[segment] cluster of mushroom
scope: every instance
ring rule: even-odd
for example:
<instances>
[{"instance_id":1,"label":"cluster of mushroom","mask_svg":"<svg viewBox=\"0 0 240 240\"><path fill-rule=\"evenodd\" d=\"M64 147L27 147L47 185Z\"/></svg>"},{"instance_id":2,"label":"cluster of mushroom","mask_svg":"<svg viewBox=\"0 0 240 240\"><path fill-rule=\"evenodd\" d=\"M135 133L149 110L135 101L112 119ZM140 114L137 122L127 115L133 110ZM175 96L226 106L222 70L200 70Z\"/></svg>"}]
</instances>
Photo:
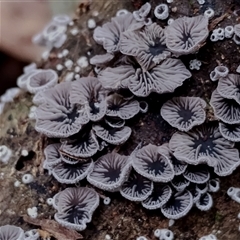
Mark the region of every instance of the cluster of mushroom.
<instances>
[{"instance_id":1,"label":"cluster of mushroom","mask_svg":"<svg viewBox=\"0 0 240 240\"><path fill-rule=\"evenodd\" d=\"M22 228L14 226L15 225L6 225L4 226L0 226L0 239L5 240L36 240L40 239L40 236L37 230L35 230L35 229L24 232L24 231Z\"/></svg>"},{"instance_id":2,"label":"cluster of mushroom","mask_svg":"<svg viewBox=\"0 0 240 240\"><path fill-rule=\"evenodd\" d=\"M218 85L216 90L212 94L211 98L210 103L214 111L215 116L220 120L219 127L220 132L224 138L230 141L235 142L240 142L240 74L226 74L226 75L219 77Z\"/></svg>"}]
</instances>

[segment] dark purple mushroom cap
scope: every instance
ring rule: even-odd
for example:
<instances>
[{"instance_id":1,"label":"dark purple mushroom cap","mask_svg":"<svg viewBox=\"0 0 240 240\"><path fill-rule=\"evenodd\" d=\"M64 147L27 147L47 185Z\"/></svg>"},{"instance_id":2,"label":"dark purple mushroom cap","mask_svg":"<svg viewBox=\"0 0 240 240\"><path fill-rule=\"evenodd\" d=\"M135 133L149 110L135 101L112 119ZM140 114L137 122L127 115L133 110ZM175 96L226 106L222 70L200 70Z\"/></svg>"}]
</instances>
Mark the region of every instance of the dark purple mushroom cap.
<instances>
[{"instance_id":1,"label":"dark purple mushroom cap","mask_svg":"<svg viewBox=\"0 0 240 240\"><path fill-rule=\"evenodd\" d=\"M147 2L146 3L142 5L140 9L133 12L133 16L136 20L137 21L144 21L147 16L150 12L151 8L151 4Z\"/></svg>"},{"instance_id":2,"label":"dark purple mushroom cap","mask_svg":"<svg viewBox=\"0 0 240 240\"><path fill-rule=\"evenodd\" d=\"M48 167L53 166L61 162L61 156L59 152L59 149L61 145L60 143L54 143L56 144L51 144L47 146L44 150L45 159L44 162Z\"/></svg>"},{"instance_id":3,"label":"dark purple mushroom cap","mask_svg":"<svg viewBox=\"0 0 240 240\"><path fill-rule=\"evenodd\" d=\"M168 157L168 158L171 162L172 163L175 175L175 176L180 175L185 172L186 169L188 165L184 162L180 161L176 158L175 158L173 154L169 148L169 144L167 143L162 144L164 145L159 146L159 151L163 153L164 155Z\"/></svg>"},{"instance_id":4,"label":"dark purple mushroom cap","mask_svg":"<svg viewBox=\"0 0 240 240\"><path fill-rule=\"evenodd\" d=\"M94 40L99 44L103 45L104 49L109 53L113 53L119 51L119 46L121 37L123 32L124 32L128 29L133 27L137 22L134 18L131 12L124 15L112 18L111 21L104 24L100 27L95 28L93 35Z\"/></svg>"},{"instance_id":5,"label":"dark purple mushroom cap","mask_svg":"<svg viewBox=\"0 0 240 240\"><path fill-rule=\"evenodd\" d=\"M94 164L93 171L88 174L87 179L91 184L103 190L113 192L118 191L119 189L123 184L123 183L128 177L131 170L131 165L129 159L130 158L126 156L122 156L118 154L113 152L105 155L99 158Z\"/></svg>"},{"instance_id":6,"label":"dark purple mushroom cap","mask_svg":"<svg viewBox=\"0 0 240 240\"><path fill-rule=\"evenodd\" d=\"M233 99L228 99L223 97L219 94L217 90L214 90L211 97L210 101L210 105L211 105L214 111L214 115L222 121L228 124L239 124L240 122L240 105Z\"/></svg>"},{"instance_id":7,"label":"dark purple mushroom cap","mask_svg":"<svg viewBox=\"0 0 240 240\"><path fill-rule=\"evenodd\" d=\"M90 161L82 163L72 164L68 164L64 162L62 162L57 165L53 167L52 172L53 175L56 180L61 183L72 184L76 183L85 178L93 168L93 162L91 159Z\"/></svg>"},{"instance_id":8,"label":"dark purple mushroom cap","mask_svg":"<svg viewBox=\"0 0 240 240\"><path fill-rule=\"evenodd\" d=\"M31 93L35 94L40 91L44 91L56 85L58 81L58 77L57 73L53 70L49 69L45 70L41 70L34 72L28 77L27 84L27 90Z\"/></svg>"},{"instance_id":9,"label":"dark purple mushroom cap","mask_svg":"<svg viewBox=\"0 0 240 240\"><path fill-rule=\"evenodd\" d=\"M206 102L202 99L198 97L175 97L170 100L163 104L163 105L160 112L163 119L167 121L170 125L176 128L181 131L188 131L197 125L200 125L205 121L206 115L204 108L206 107Z\"/></svg>"},{"instance_id":10,"label":"dark purple mushroom cap","mask_svg":"<svg viewBox=\"0 0 240 240\"><path fill-rule=\"evenodd\" d=\"M191 17L182 17L175 20L172 24L167 27L166 32L166 42L168 49L172 52L177 56L181 55L185 55L197 52L201 45L207 38L209 33L208 26L208 20L209 19L204 16L200 15L199 16Z\"/></svg>"},{"instance_id":11,"label":"dark purple mushroom cap","mask_svg":"<svg viewBox=\"0 0 240 240\"><path fill-rule=\"evenodd\" d=\"M189 180L188 180L181 175L177 175L179 176L175 176L173 180L171 182L172 186L178 191L182 191L186 189L190 184Z\"/></svg>"},{"instance_id":12,"label":"dark purple mushroom cap","mask_svg":"<svg viewBox=\"0 0 240 240\"><path fill-rule=\"evenodd\" d=\"M171 52L166 48L165 34L164 30L158 25L154 23L146 27L141 30L131 31L126 31L121 38L120 49L121 52L126 55L134 56L140 65L144 70L148 70L166 58L171 56Z\"/></svg>"},{"instance_id":13,"label":"dark purple mushroom cap","mask_svg":"<svg viewBox=\"0 0 240 240\"><path fill-rule=\"evenodd\" d=\"M158 146L152 145L153 144L149 144L146 146L135 152L137 153L132 155L132 164L135 171L154 182L168 182L172 180L174 176L174 172L173 167L169 159L159 151Z\"/></svg>"},{"instance_id":14,"label":"dark purple mushroom cap","mask_svg":"<svg viewBox=\"0 0 240 240\"><path fill-rule=\"evenodd\" d=\"M169 185L165 185L157 183L154 183L154 186L152 194L146 199L143 202L142 200L142 205L144 208L152 210L160 208L169 200L172 194L172 191Z\"/></svg>"},{"instance_id":15,"label":"dark purple mushroom cap","mask_svg":"<svg viewBox=\"0 0 240 240\"><path fill-rule=\"evenodd\" d=\"M13 225L5 225L0 227L0 239L3 240L22 240L26 239L24 237L24 233L23 229L22 229L19 227L17 227Z\"/></svg>"},{"instance_id":16,"label":"dark purple mushroom cap","mask_svg":"<svg viewBox=\"0 0 240 240\"><path fill-rule=\"evenodd\" d=\"M232 173L240 164L238 149L234 148L234 143L231 142L222 137L217 125L213 124L206 125L198 127L192 130L187 133L178 132L173 134L172 138L170 139L169 146L173 153L176 158L182 161L186 162L190 164L197 165L200 163L207 163L209 166L214 167L214 171L217 175L222 176L226 176Z\"/></svg>"},{"instance_id":17,"label":"dark purple mushroom cap","mask_svg":"<svg viewBox=\"0 0 240 240\"><path fill-rule=\"evenodd\" d=\"M99 204L99 196L95 190L90 188L84 187L77 188L68 188L61 192L58 198L58 212L54 216L55 220L62 225L68 228L73 229L80 231L84 230L86 227L86 223L91 222L93 212L95 211Z\"/></svg>"},{"instance_id":18,"label":"dark purple mushroom cap","mask_svg":"<svg viewBox=\"0 0 240 240\"><path fill-rule=\"evenodd\" d=\"M120 95L116 93L112 94L107 97L107 110L106 115L109 116L114 117L118 117L124 120L130 119L131 118L135 116L140 110L139 102L135 100L126 100Z\"/></svg>"},{"instance_id":19,"label":"dark purple mushroom cap","mask_svg":"<svg viewBox=\"0 0 240 240\"><path fill-rule=\"evenodd\" d=\"M135 69L130 65L121 65L114 68L108 67L100 72L98 76L98 78L102 85L105 89L114 90L116 90L122 88L127 88L129 82L131 78L136 78L135 73Z\"/></svg>"},{"instance_id":20,"label":"dark purple mushroom cap","mask_svg":"<svg viewBox=\"0 0 240 240\"><path fill-rule=\"evenodd\" d=\"M200 199L195 203L196 206L199 210L204 211L208 211L213 205L213 201L212 196L208 193L204 193L206 194L201 195Z\"/></svg>"},{"instance_id":21,"label":"dark purple mushroom cap","mask_svg":"<svg viewBox=\"0 0 240 240\"><path fill-rule=\"evenodd\" d=\"M90 59L90 63L93 65L99 66L103 66L110 62L114 57L114 55L109 53L105 53L107 54L97 55L96 55Z\"/></svg>"},{"instance_id":22,"label":"dark purple mushroom cap","mask_svg":"<svg viewBox=\"0 0 240 240\"><path fill-rule=\"evenodd\" d=\"M222 78L219 79L217 90L220 95L225 98L230 99L234 99L239 105L240 103L240 75L238 74L228 74L226 77Z\"/></svg>"},{"instance_id":23,"label":"dark purple mushroom cap","mask_svg":"<svg viewBox=\"0 0 240 240\"><path fill-rule=\"evenodd\" d=\"M179 192L175 193L166 204L162 206L161 210L163 215L168 218L171 219L177 219L181 218L187 214L191 209L193 205L193 199L192 195L189 191L185 190L187 191Z\"/></svg>"},{"instance_id":24,"label":"dark purple mushroom cap","mask_svg":"<svg viewBox=\"0 0 240 240\"><path fill-rule=\"evenodd\" d=\"M56 85L56 86L44 92L44 96L46 97L46 101L42 104L36 109L36 123L35 128L37 131L46 135L49 137L62 138L71 136L78 132L82 128L82 123L80 118L80 114L78 112L77 106L71 104L69 98L70 87L70 83L65 82Z\"/></svg>"},{"instance_id":25,"label":"dark purple mushroom cap","mask_svg":"<svg viewBox=\"0 0 240 240\"><path fill-rule=\"evenodd\" d=\"M87 158L91 157L98 151L99 147L99 146L98 142L94 133L88 129L86 129L86 131L83 129L77 134L67 139L64 139L61 146L61 151L74 157L79 158Z\"/></svg>"},{"instance_id":26,"label":"dark purple mushroom cap","mask_svg":"<svg viewBox=\"0 0 240 240\"><path fill-rule=\"evenodd\" d=\"M185 178L189 181L193 183L200 184L206 183L209 179L210 178L210 174L206 165L196 165L198 166L192 165L188 165L187 169L186 170L183 174L184 178Z\"/></svg>"},{"instance_id":27,"label":"dark purple mushroom cap","mask_svg":"<svg viewBox=\"0 0 240 240\"><path fill-rule=\"evenodd\" d=\"M102 87L101 83L99 82L97 78L93 77L83 77L71 83L70 101L73 105L74 104L85 106L86 112L88 116L91 121L98 121L103 118L106 112L106 102L105 98L106 93Z\"/></svg>"},{"instance_id":28,"label":"dark purple mushroom cap","mask_svg":"<svg viewBox=\"0 0 240 240\"><path fill-rule=\"evenodd\" d=\"M102 139L108 143L115 145L120 145L127 141L130 136L132 131L130 127L125 126L122 128L112 128L110 127L106 124L103 124L99 125L94 125L93 128L94 131L97 136Z\"/></svg>"},{"instance_id":29,"label":"dark purple mushroom cap","mask_svg":"<svg viewBox=\"0 0 240 240\"><path fill-rule=\"evenodd\" d=\"M235 142L240 142L240 124L227 124L220 122L219 124L219 128L220 132L224 138L230 141Z\"/></svg>"},{"instance_id":30,"label":"dark purple mushroom cap","mask_svg":"<svg viewBox=\"0 0 240 240\"><path fill-rule=\"evenodd\" d=\"M131 92L135 95L140 97L144 97L148 96L152 92L156 92L160 94L172 92L178 87L182 85L185 80L191 77L191 73L186 68L184 64L179 59L167 58L160 64L145 72L138 68L134 77L128 79L128 87ZM122 76L122 81L124 80L124 76ZM117 77L120 78L120 76ZM171 81L168 80L171 79Z\"/></svg>"},{"instance_id":31,"label":"dark purple mushroom cap","mask_svg":"<svg viewBox=\"0 0 240 240\"><path fill-rule=\"evenodd\" d=\"M131 201L142 201L148 198L151 194L153 190L153 182L146 178L142 176L133 170L132 170L127 181L123 183L123 184L120 190L120 194L125 198Z\"/></svg>"},{"instance_id":32,"label":"dark purple mushroom cap","mask_svg":"<svg viewBox=\"0 0 240 240\"><path fill-rule=\"evenodd\" d=\"M105 116L104 120L106 124L113 128L120 128L124 127L125 123L125 120L123 120L117 117L111 117Z\"/></svg>"}]
</instances>

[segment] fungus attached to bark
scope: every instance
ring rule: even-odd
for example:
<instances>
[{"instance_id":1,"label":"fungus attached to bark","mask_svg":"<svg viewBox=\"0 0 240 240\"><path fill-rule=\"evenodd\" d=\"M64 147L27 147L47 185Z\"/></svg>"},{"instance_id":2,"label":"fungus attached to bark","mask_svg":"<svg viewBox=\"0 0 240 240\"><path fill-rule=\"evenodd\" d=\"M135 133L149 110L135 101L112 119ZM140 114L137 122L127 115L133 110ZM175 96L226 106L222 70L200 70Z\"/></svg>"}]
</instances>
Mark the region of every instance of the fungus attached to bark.
<instances>
[{"instance_id":1,"label":"fungus attached to bark","mask_svg":"<svg viewBox=\"0 0 240 240\"><path fill-rule=\"evenodd\" d=\"M109 53L113 53L119 51L119 46L122 34L124 32L135 25L137 22L134 18L132 14L133 13L127 13L127 14L112 18L111 21L104 24L100 27L95 28L93 35L94 40L99 44L103 45L103 48Z\"/></svg>"},{"instance_id":2,"label":"fungus attached to bark","mask_svg":"<svg viewBox=\"0 0 240 240\"><path fill-rule=\"evenodd\" d=\"M106 108L107 108L106 104L105 95L106 93L98 79L94 77L84 77L75 81L71 84L70 101L73 104L84 106L89 119L92 121L98 121L103 118L106 112Z\"/></svg>"},{"instance_id":3,"label":"fungus attached to bark","mask_svg":"<svg viewBox=\"0 0 240 240\"><path fill-rule=\"evenodd\" d=\"M112 117L118 117L121 119L126 120L131 118L135 116L140 110L139 102L135 100L126 100L120 95L116 93L114 93L107 97L107 108L106 115Z\"/></svg>"},{"instance_id":4,"label":"fungus attached to bark","mask_svg":"<svg viewBox=\"0 0 240 240\"><path fill-rule=\"evenodd\" d=\"M99 204L99 196L96 191L90 188L81 187L79 188L68 188L61 192L58 197L58 212L54 216L55 220L62 225L68 228L74 229L78 231L83 231L86 227L86 223L91 222L93 212L95 211Z\"/></svg>"},{"instance_id":5,"label":"fungus attached to bark","mask_svg":"<svg viewBox=\"0 0 240 240\"><path fill-rule=\"evenodd\" d=\"M80 130L82 126L82 122L80 117L80 113L78 111L77 106L70 103L69 96L70 89L71 83L61 83L50 89L45 91L44 97L46 97L45 102L38 107L36 111L36 122L35 129L39 132L44 134L49 137L61 138L68 137L75 134Z\"/></svg>"},{"instance_id":6,"label":"fungus attached to bark","mask_svg":"<svg viewBox=\"0 0 240 240\"><path fill-rule=\"evenodd\" d=\"M63 139L62 144L60 150L63 152L76 158L88 158L92 156L98 151L99 147L99 145L95 135L94 136L93 132L88 129L85 132L83 128L80 132L72 136L67 139Z\"/></svg>"},{"instance_id":7,"label":"fungus attached to bark","mask_svg":"<svg viewBox=\"0 0 240 240\"><path fill-rule=\"evenodd\" d=\"M178 87L182 85L185 80L191 77L191 73L188 71L184 65L179 59L167 58L160 64L156 66L150 70L145 72L137 68L135 77L130 79L128 83L128 87L131 92L135 95L140 97L144 97L148 96L152 92L156 92L160 94L165 93L173 92ZM168 79L171 78L171 81Z\"/></svg>"},{"instance_id":8,"label":"fungus attached to bark","mask_svg":"<svg viewBox=\"0 0 240 240\"><path fill-rule=\"evenodd\" d=\"M131 130L132 131L130 127L125 126L122 128L114 128L110 127L106 124L102 123L104 124L98 125L94 125L93 128L94 131L97 136L108 143L115 145L119 145L122 144L127 141L131 134Z\"/></svg>"},{"instance_id":9,"label":"fungus attached to bark","mask_svg":"<svg viewBox=\"0 0 240 240\"><path fill-rule=\"evenodd\" d=\"M164 103L161 109L161 116L172 126L182 131L188 131L197 125L200 125L205 121L206 115L204 108L206 107L206 102L202 99L198 97L175 97L165 103Z\"/></svg>"},{"instance_id":10,"label":"fungus attached to bark","mask_svg":"<svg viewBox=\"0 0 240 240\"><path fill-rule=\"evenodd\" d=\"M217 90L220 95L225 98L230 99L234 99L239 105L240 103L240 75L238 74L228 74L227 76L219 79Z\"/></svg>"},{"instance_id":11,"label":"fungus attached to bark","mask_svg":"<svg viewBox=\"0 0 240 240\"><path fill-rule=\"evenodd\" d=\"M211 195L209 193L205 193L205 195L204 193L196 203L196 207L200 210L203 211L207 211L211 208L213 204L213 200Z\"/></svg>"},{"instance_id":12,"label":"fungus attached to bark","mask_svg":"<svg viewBox=\"0 0 240 240\"><path fill-rule=\"evenodd\" d=\"M214 115L218 118L224 122L228 124L239 124L240 122L240 105L233 99L228 99L223 97L219 94L217 90L214 90L211 97L210 101L210 105L211 105L214 111Z\"/></svg>"},{"instance_id":13,"label":"fungus attached to bark","mask_svg":"<svg viewBox=\"0 0 240 240\"><path fill-rule=\"evenodd\" d=\"M142 201L148 198L151 194L153 190L153 182L146 178L142 176L133 170L132 170L127 181L126 179L126 182L124 182L120 190L121 195L127 199L131 201Z\"/></svg>"},{"instance_id":14,"label":"fungus attached to bark","mask_svg":"<svg viewBox=\"0 0 240 240\"><path fill-rule=\"evenodd\" d=\"M172 138L170 139L169 146L173 153L176 158L182 161L186 162L190 164L197 165L200 163L207 163L209 166L214 167L214 171L217 175L221 176L225 176L231 174L240 164L238 149L234 148L234 143L231 142L222 137L217 125L213 124L206 125L198 127L192 130L187 133L178 132L173 134Z\"/></svg>"},{"instance_id":15,"label":"fungus attached to bark","mask_svg":"<svg viewBox=\"0 0 240 240\"><path fill-rule=\"evenodd\" d=\"M1 226L0 229L0 239L3 240L23 240L25 239L24 235L24 231L19 227L17 227L13 225L4 225L6 226Z\"/></svg>"},{"instance_id":16,"label":"fungus attached to bark","mask_svg":"<svg viewBox=\"0 0 240 240\"><path fill-rule=\"evenodd\" d=\"M163 215L168 218L171 219L178 219L186 215L191 209L193 205L193 199L192 194L188 191L184 191L182 192L178 192L174 194L166 204L162 206L161 210Z\"/></svg>"},{"instance_id":17,"label":"fungus attached to bark","mask_svg":"<svg viewBox=\"0 0 240 240\"><path fill-rule=\"evenodd\" d=\"M142 200L142 205L144 208L152 210L160 208L169 200L172 194L172 192L171 188L167 185L160 184L158 183L154 183L154 186L153 191L149 197L143 201Z\"/></svg>"},{"instance_id":18,"label":"fungus attached to bark","mask_svg":"<svg viewBox=\"0 0 240 240\"><path fill-rule=\"evenodd\" d=\"M157 146L150 144L140 149L135 152L137 153L132 155L132 163L133 167L138 173L154 182L168 182L172 180L174 176L174 173L173 166L168 158L159 151L158 146Z\"/></svg>"},{"instance_id":19,"label":"fungus attached to bark","mask_svg":"<svg viewBox=\"0 0 240 240\"><path fill-rule=\"evenodd\" d=\"M228 124L220 122L219 125L219 130L223 137L228 140L234 142L240 142L240 124Z\"/></svg>"},{"instance_id":20,"label":"fungus attached to bark","mask_svg":"<svg viewBox=\"0 0 240 240\"><path fill-rule=\"evenodd\" d=\"M133 17L134 17L136 21L144 21L146 17L147 17L150 12L151 8L151 4L147 2L146 3L142 5L140 9L133 12Z\"/></svg>"},{"instance_id":21,"label":"fungus attached to bark","mask_svg":"<svg viewBox=\"0 0 240 240\"><path fill-rule=\"evenodd\" d=\"M164 30L160 26L155 23L148 26L147 26L141 30L131 31L127 31L123 34L120 45L120 50L123 54L127 55L134 56L140 65L145 71L149 69L168 57L170 57L171 53L166 47L165 34Z\"/></svg>"},{"instance_id":22,"label":"fungus attached to bark","mask_svg":"<svg viewBox=\"0 0 240 240\"><path fill-rule=\"evenodd\" d=\"M72 164L68 164L64 162L62 162L57 165L53 167L52 172L53 176L55 177L57 181L61 183L72 184L76 183L85 178L92 169L93 167L93 162L91 159L90 161L82 163Z\"/></svg>"},{"instance_id":23,"label":"fungus attached to bark","mask_svg":"<svg viewBox=\"0 0 240 240\"><path fill-rule=\"evenodd\" d=\"M119 189L123 183L128 177L131 169L131 165L129 159L130 158L126 156L122 156L116 153L109 153L99 158L94 164L93 171L88 174L87 179L91 184L103 190L112 192L120 190Z\"/></svg>"},{"instance_id":24,"label":"fungus attached to bark","mask_svg":"<svg viewBox=\"0 0 240 240\"><path fill-rule=\"evenodd\" d=\"M184 17L176 19L172 24L167 27L166 32L166 42L167 46L171 52L178 56L181 55L185 55L197 52L198 50L201 46L208 36L209 32L208 27L208 18L204 16L200 15L199 16L193 17Z\"/></svg>"},{"instance_id":25,"label":"fungus attached to bark","mask_svg":"<svg viewBox=\"0 0 240 240\"><path fill-rule=\"evenodd\" d=\"M33 72L28 78L27 83L27 88L30 93L36 94L37 92L46 90L56 85L58 81L58 77L57 73L53 70L49 69L45 70L41 70Z\"/></svg>"},{"instance_id":26,"label":"fungus attached to bark","mask_svg":"<svg viewBox=\"0 0 240 240\"><path fill-rule=\"evenodd\" d=\"M206 183L209 179L210 178L210 174L206 165L198 165L196 166L192 165L188 165L187 169L186 170L183 174L184 178L185 178L189 181L193 183L200 184Z\"/></svg>"}]
</instances>

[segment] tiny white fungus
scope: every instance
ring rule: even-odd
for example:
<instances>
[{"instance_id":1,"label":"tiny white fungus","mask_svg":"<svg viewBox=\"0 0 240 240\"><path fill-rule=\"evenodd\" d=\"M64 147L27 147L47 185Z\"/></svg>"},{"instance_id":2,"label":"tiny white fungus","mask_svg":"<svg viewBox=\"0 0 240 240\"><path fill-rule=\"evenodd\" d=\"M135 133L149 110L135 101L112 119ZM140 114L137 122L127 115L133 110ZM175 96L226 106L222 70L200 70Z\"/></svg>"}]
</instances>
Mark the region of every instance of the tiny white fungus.
<instances>
[{"instance_id":1,"label":"tiny white fungus","mask_svg":"<svg viewBox=\"0 0 240 240\"><path fill-rule=\"evenodd\" d=\"M161 4L157 6L156 7L154 11L154 14L157 19L163 20L167 19L169 15L169 11L168 6L167 4Z\"/></svg>"},{"instance_id":2,"label":"tiny white fungus","mask_svg":"<svg viewBox=\"0 0 240 240\"><path fill-rule=\"evenodd\" d=\"M173 3L173 0L167 0L167 3Z\"/></svg>"},{"instance_id":3,"label":"tiny white fungus","mask_svg":"<svg viewBox=\"0 0 240 240\"><path fill-rule=\"evenodd\" d=\"M76 66L74 70L76 72L74 73L79 73L81 69L79 66Z\"/></svg>"},{"instance_id":4,"label":"tiny white fungus","mask_svg":"<svg viewBox=\"0 0 240 240\"><path fill-rule=\"evenodd\" d=\"M63 57L62 53L58 53L57 57L60 58L62 58Z\"/></svg>"},{"instance_id":5,"label":"tiny white fungus","mask_svg":"<svg viewBox=\"0 0 240 240\"><path fill-rule=\"evenodd\" d=\"M47 60L49 56L49 51L47 50L42 53L42 58L43 60Z\"/></svg>"},{"instance_id":6,"label":"tiny white fungus","mask_svg":"<svg viewBox=\"0 0 240 240\"><path fill-rule=\"evenodd\" d=\"M212 8L208 8L204 13L204 16L208 18L209 19L213 18L214 14L214 10Z\"/></svg>"},{"instance_id":7,"label":"tiny white fungus","mask_svg":"<svg viewBox=\"0 0 240 240\"><path fill-rule=\"evenodd\" d=\"M170 18L169 18L167 23L169 24L167 25L171 25L174 21L174 19Z\"/></svg>"},{"instance_id":8,"label":"tiny white fungus","mask_svg":"<svg viewBox=\"0 0 240 240\"><path fill-rule=\"evenodd\" d=\"M144 236L139 236L139 238L138 236L136 240L146 240L148 239Z\"/></svg>"},{"instance_id":9,"label":"tiny white fungus","mask_svg":"<svg viewBox=\"0 0 240 240\"><path fill-rule=\"evenodd\" d=\"M33 182L34 179L32 175L30 174L24 174L22 177L22 181L24 184L28 184L32 182Z\"/></svg>"},{"instance_id":10,"label":"tiny white fungus","mask_svg":"<svg viewBox=\"0 0 240 240\"><path fill-rule=\"evenodd\" d=\"M69 26L73 26L74 24L74 22L72 21L68 23Z\"/></svg>"},{"instance_id":11,"label":"tiny white fungus","mask_svg":"<svg viewBox=\"0 0 240 240\"><path fill-rule=\"evenodd\" d=\"M83 56L81 57L77 60L77 64L82 68L85 68L89 66L89 63L87 57Z\"/></svg>"},{"instance_id":12,"label":"tiny white fungus","mask_svg":"<svg viewBox=\"0 0 240 240\"><path fill-rule=\"evenodd\" d=\"M48 198L47 200L47 204L51 206L53 203L53 198Z\"/></svg>"},{"instance_id":13,"label":"tiny white fungus","mask_svg":"<svg viewBox=\"0 0 240 240\"><path fill-rule=\"evenodd\" d=\"M205 2L205 0L197 0L200 5L203 5Z\"/></svg>"},{"instance_id":14,"label":"tiny white fungus","mask_svg":"<svg viewBox=\"0 0 240 240\"><path fill-rule=\"evenodd\" d=\"M25 157L28 156L28 151L25 149L24 149L21 151L21 155Z\"/></svg>"},{"instance_id":15,"label":"tiny white fungus","mask_svg":"<svg viewBox=\"0 0 240 240\"><path fill-rule=\"evenodd\" d=\"M109 205L111 201L112 200L108 197L105 197L103 201L103 202L105 205Z\"/></svg>"},{"instance_id":16,"label":"tiny white fungus","mask_svg":"<svg viewBox=\"0 0 240 240\"><path fill-rule=\"evenodd\" d=\"M62 55L65 57L69 54L69 50L65 49L62 51Z\"/></svg>"},{"instance_id":17,"label":"tiny white fungus","mask_svg":"<svg viewBox=\"0 0 240 240\"><path fill-rule=\"evenodd\" d=\"M71 68L73 65L73 61L69 59L67 60L66 60L64 64L66 68L71 69Z\"/></svg>"},{"instance_id":18,"label":"tiny white fungus","mask_svg":"<svg viewBox=\"0 0 240 240\"><path fill-rule=\"evenodd\" d=\"M67 74L65 78L65 81L68 82L72 81L72 80L74 76L74 72L71 72L67 73Z\"/></svg>"},{"instance_id":19,"label":"tiny white fungus","mask_svg":"<svg viewBox=\"0 0 240 240\"><path fill-rule=\"evenodd\" d=\"M75 74L75 78L76 80L80 78L80 75L79 74Z\"/></svg>"},{"instance_id":20,"label":"tiny white fungus","mask_svg":"<svg viewBox=\"0 0 240 240\"><path fill-rule=\"evenodd\" d=\"M116 16L117 17L124 15L130 12L125 9L121 9L117 11Z\"/></svg>"},{"instance_id":21,"label":"tiny white fungus","mask_svg":"<svg viewBox=\"0 0 240 240\"><path fill-rule=\"evenodd\" d=\"M70 30L70 33L74 36L76 36L79 32L80 31L76 28L72 28L74 29Z\"/></svg>"},{"instance_id":22,"label":"tiny white fungus","mask_svg":"<svg viewBox=\"0 0 240 240\"><path fill-rule=\"evenodd\" d=\"M111 240L111 236L108 234L105 235L105 240Z\"/></svg>"},{"instance_id":23,"label":"tiny white fungus","mask_svg":"<svg viewBox=\"0 0 240 240\"><path fill-rule=\"evenodd\" d=\"M0 148L0 161L6 164L7 164L9 160L12 155L12 151L6 146L5 145L1 145Z\"/></svg>"},{"instance_id":24,"label":"tiny white fungus","mask_svg":"<svg viewBox=\"0 0 240 240\"><path fill-rule=\"evenodd\" d=\"M232 38L232 37L234 33L234 27L230 25L228 26L226 26L224 30L225 30L225 37L228 38Z\"/></svg>"},{"instance_id":25,"label":"tiny white fungus","mask_svg":"<svg viewBox=\"0 0 240 240\"><path fill-rule=\"evenodd\" d=\"M16 180L14 183L14 187L19 187L21 183L20 181Z\"/></svg>"},{"instance_id":26,"label":"tiny white fungus","mask_svg":"<svg viewBox=\"0 0 240 240\"><path fill-rule=\"evenodd\" d=\"M63 65L59 64L57 64L56 68L59 72L60 71L63 69Z\"/></svg>"},{"instance_id":27,"label":"tiny white fungus","mask_svg":"<svg viewBox=\"0 0 240 240\"><path fill-rule=\"evenodd\" d=\"M154 232L154 236L158 238L160 237L161 233L161 229L156 229Z\"/></svg>"},{"instance_id":28,"label":"tiny white fungus","mask_svg":"<svg viewBox=\"0 0 240 240\"><path fill-rule=\"evenodd\" d=\"M93 19L89 19L87 24L89 29L93 29L96 28L96 21Z\"/></svg>"},{"instance_id":29,"label":"tiny white fungus","mask_svg":"<svg viewBox=\"0 0 240 240\"><path fill-rule=\"evenodd\" d=\"M37 211L37 207L31 207L33 208L28 208L27 210L27 214L32 218L37 218L38 214Z\"/></svg>"},{"instance_id":30,"label":"tiny white fungus","mask_svg":"<svg viewBox=\"0 0 240 240\"><path fill-rule=\"evenodd\" d=\"M170 219L169 222L168 226L170 227L174 225L175 221L176 220Z\"/></svg>"}]
</instances>

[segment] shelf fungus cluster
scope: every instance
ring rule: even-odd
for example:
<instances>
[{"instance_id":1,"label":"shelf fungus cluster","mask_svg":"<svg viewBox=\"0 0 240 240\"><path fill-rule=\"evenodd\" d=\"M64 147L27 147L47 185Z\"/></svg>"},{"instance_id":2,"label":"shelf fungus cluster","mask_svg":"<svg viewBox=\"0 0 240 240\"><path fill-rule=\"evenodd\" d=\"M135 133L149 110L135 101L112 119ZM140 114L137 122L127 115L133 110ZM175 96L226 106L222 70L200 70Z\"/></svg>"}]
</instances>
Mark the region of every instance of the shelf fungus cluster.
<instances>
[{"instance_id":1,"label":"shelf fungus cluster","mask_svg":"<svg viewBox=\"0 0 240 240\"><path fill-rule=\"evenodd\" d=\"M214 110L215 116L220 119L220 123L207 123L205 110L207 103L198 96L182 96L174 97L163 104L160 111L161 117L177 130L170 138L170 142L159 146L150 144L136 148L128 157L114 151L110 152L112 145L122 145L131 137L132 129L128 125L130 119L140 113L146 113L148 109L148 96L152 93L161 94L173 92L191 77L191 73L180 59L181 55L196 54L208 37L208 18L202 15L175 19L173 23L164 28L154 22L149 17L151 5L147 3L133 13L122 11L109 22L95 28L93 35L94 40L103 47L106 53L94 56L90 61L95 67L95 76L81 77L74 81L57 83L59 78L53 70L37 70L34 66L26 71L17 83L35 95L32 102L37 105L35 113L36 122L35 129L49 138L55 138L55 143L48 145L44 151L45 156L44 167L58 182L66 184L78 184L83 178L96 188L110 192L119 192L127 200L140 202L144 208L157 211L169 219L178 219L186 215L194 206L202 211L208 211L213 205L212 193L219 190L219 177L231 174L240 164L239 153L233 142L240 142L240 75L228 74L227 68L218 68L212 73L214 81L219 79L218 86L212 95L210 103ZM61 225L81 231L85 229L99 203L99 197L96 191L89 188L80 187L66 189L54 196L52 204L57 211L55 218ZM53 22L42 33L46 37L55 37L67 28ZM102 154L104 147L108 149Z\"/></svg>"}]
</instances>

